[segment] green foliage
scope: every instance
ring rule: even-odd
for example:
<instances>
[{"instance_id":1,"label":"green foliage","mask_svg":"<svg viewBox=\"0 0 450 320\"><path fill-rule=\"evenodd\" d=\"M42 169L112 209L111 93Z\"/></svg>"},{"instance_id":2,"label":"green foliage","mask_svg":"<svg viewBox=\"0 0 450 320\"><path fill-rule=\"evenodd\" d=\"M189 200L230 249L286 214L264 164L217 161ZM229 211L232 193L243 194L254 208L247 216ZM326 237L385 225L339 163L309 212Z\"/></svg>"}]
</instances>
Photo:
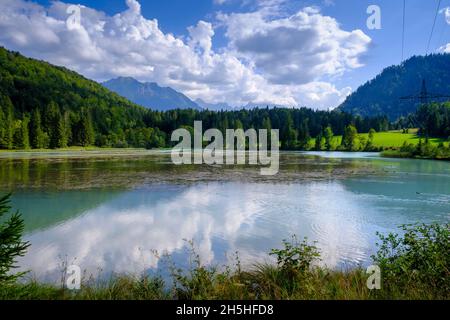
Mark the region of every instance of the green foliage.
<instances>
[{"instance_id":1,"label":"green foliage","mask_svg":"<svg viewBox=\"0 0 450 320\"><path fill-rule=\"evenodd\" d=\"M36 110L33 110L29 127L29 135L31 139L31 147L37 149L47 148L46 140L49 138L47 137L42 128L41 114L40 113L39 109L34 109Z\"/></svg>"},{"instance_id":2,"label":"green foliage","mask_svg":"<svg viewBox=\"0 0 450 320\"><path fill-rule=\"evenodd\" d=\"M16 258L24 255L30 244L27 242L23 242L21 238L24 228L24 222L19 213L17 212L10 215L0 226L0 285L13 282L23 275L23 273L11 274L12 269L16 268ZM4 218L5 215L8 215L11 208L9 204L10 195L0 197L0 218Z\"/></svg>"},{"instance_id":3,"label":"green foliage","mask_svg":"<svg viewBox=\"0 0 450 320\"><path fill-rule=\"evenodd\" d=\"M178 298L183 300L188 299L192 300L195 299L202 299L200 298L211 294L211 289L215 280L217 272L216 268L209 268L203 265L199 255L196 251L193 241L187 241L189 248L189 257L190 265L187 271L177 268L172 261L169 261L170 266L169 267L171 275L173 279L173 286L172 290L174 295ZM172 259L168 256L165 256L168 260Z\"/></svg>"},{"instance_id":4,"label":"green foliage","mask_svg":"<svg viewBox=\"0 0 450 320\"><path fill-rule=\"evenodd\" d=\"M316 137L315 142L315 150L319 151L323 150L322 149L323 144L322 143L323 137L321 133Z\"/></svg>"},{"instance_id":5,"label":"green foliage","mask_svg":"<svg viewBox=\"0 0 450 320\"><path fill-rule=\"evenodd\" d=\"M403 236L391 233L387 235L378 234L381 241L377 254L373 256L374 262L382 269L383 282L386 286L401 290L411 284L413 284L427 291L440 295L441 292L450 292L450 224L441 225L437 224L427 225L423 224L407 225L402 226Z\"/></svg>"},{"instance_id":6,"label":"green foliage","mask_svg":"<svg viewBox=\"0 0 450 320\"><path fill-rule=\"evenodd\" d=\"M350 125L345 128L341 144L344 149L350 151L357 151L357 147L356 142L357 142L358 134L357 129L352 125Z\"/></svg>"},{"instance_id":7,"label":"green foliage","mask_svg":"<svg viewBox=\"0 0 450 320\"><path fill-rule=\"evenodd\" d=\"M63 119L59 110L57 110L53 115L53 116L50 121L51 126L50 139L50 148L54 149L67 147L67 141L66 130L65 128Z\"/></svg>"},{"instance_id":8,"label":"green foliage","mask_svg":"<svg viewBox=\"0 0 450 320\"><path fill-rule=\"evenodd\" d=\"M77 121L75 123L72 130L73 135L72 138L72 144L86 147L94 144L95 140L95 134L93 126L92 121L91 115L89 111L85 109L83 109L80 116L80 119Z\"/></svg>"},{"instance_id":9,"label":"green foliage","mask_svg":"<svg viewBox=\"0 0 450 320\"><path fill-rule=\"evenodd\" d=\"M429 139L424 140L420 138L418 143L415 145L411 143L408 143L405 141L401 148L397 151L387 151L383 152L384 157L385 156L395 157L414 158L443 159L450 159L450 145L447 145L442 142L436 145L431 143Z\"/></svg>"},{"instance_id":10,"label":"green foliage","mask_svg":"<svg viewBox=\"0 0 450 320\"><path fill-rule=\"evenodd\" d=\"M424 104L420 106L415 115L416 121L420 129L420 134L424 136L435 137L450 138L450 102L440 104Z\"/></svg>"},{"instance_id":11,"label":"green foliage","mask_svg":"<svg viewBox=\"0 0 450 320\"><path fill-rule=\"evenodd\" d=\"M283 270L290 272L305 272L309 270L314 262L318 260L320 256L320 253L316 246L308 244L307 238L304 238L302 242L299 242L296 236L293 236L291 241L283 240L283 249L272 249L270 255L276 256L277 261L277 265Z\"/></svg>"},{"instance_id":12,"label":"green foliage","mask_svg":"<svg viewBox=\"0 0 450 320\"><path fill-rule=\"evenodd\" d=\"M2 97L0 94L0 121L0 137L0 148L7 149L13 149L13 138L15 125L14 114L13 116L14 111L13 106L9 97Z\"/></svg>"},{"instance_id":13,"label":"green foliage","mask_svg":"<svg viewBox=\"0 0 450 320\"><path fill-rule=\"evenodd\" d=\"M28 130L29 120L28 118L24 118L23 120L16 120L14 126L13 145L18 149L29 149L30 147Z\"/></svg>"}]
</instances>

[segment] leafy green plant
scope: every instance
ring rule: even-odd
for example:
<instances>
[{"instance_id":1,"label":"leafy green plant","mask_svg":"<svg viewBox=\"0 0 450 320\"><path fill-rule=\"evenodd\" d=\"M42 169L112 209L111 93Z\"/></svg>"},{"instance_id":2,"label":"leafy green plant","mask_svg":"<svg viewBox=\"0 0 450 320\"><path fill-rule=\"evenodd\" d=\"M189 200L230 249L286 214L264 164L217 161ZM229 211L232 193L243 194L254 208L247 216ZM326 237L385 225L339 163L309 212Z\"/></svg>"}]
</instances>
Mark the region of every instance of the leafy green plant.
<instances>
[{"instance_id":1,"label":"leafy green plant","mask_svg":"<svg viewBox=\"0 0 450 320\"><path fill-rule=\"evenodd\" d=\"M24 228L24 222L19 213L15 212L0 225L0 283L12 282L24 274L24 272L14 274L10 274L11 269L17 268L16 263L16 258L24 255L30 244L22 241L22 235ZM8 214L11 209L10 204L10 194L0 197L0 218Z\"/></svg>"},{"instance_id":2,"label":"leafy green plant","mask_svg":"<svg viewBox=\"0 0 450 320\"><path fill-rule=\"evenodd\" d=\"M375 263L379 265L382 271L383 282L387 287L394 286L398 289L414 284L416 287L425 288L429 292L439 293L440 292L450 292L450 224L441 225L437 224L425 225L427 224L417 224L413 225L406 225L400 226L404 233L402 236L392 233L385 235L377 233L382 243L378 243L379 249L376 255L372 257Z\"/></svg>"},{"instance_id":3,"label":"leafy green plant","mask_svg":"<svg viewBox=\"0 0 450 320\"><path fill-rule=\"evenodd\" d=\"M310 245L306 237L304 238L302 242L299 242L296 236L292 236L291 241L283 240L283 249L272 249L270 255L276 256L277 260L278 267L284 270L294 271L298 271L302 272L307 271L311 268L313 262L319 260L320 252L315 245Z\"/></svg>"}]
</instances>

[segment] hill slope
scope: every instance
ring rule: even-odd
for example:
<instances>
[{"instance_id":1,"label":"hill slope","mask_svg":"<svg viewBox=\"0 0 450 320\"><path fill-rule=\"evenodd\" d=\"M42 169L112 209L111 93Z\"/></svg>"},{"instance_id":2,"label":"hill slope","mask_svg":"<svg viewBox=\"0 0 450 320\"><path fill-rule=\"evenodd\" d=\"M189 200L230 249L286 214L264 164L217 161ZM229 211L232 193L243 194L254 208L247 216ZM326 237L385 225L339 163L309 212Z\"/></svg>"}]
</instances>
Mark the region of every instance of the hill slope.
<instances>
[{"instance_id":1,"label":"hill slope","mask_svg":"<svg viewBox=\"0 0 450 320\"><path fill-rule=\"evenodd\" d=\"M64 109L77 109L82 105L94 107L97 100L102 105L109 108L125 108L126 113L134 113L141 114L145 109L110 91L99 84L80 75L75 72L65 68L52 65L46 62L25 57L17 52L11 52L0 46L0 95L3 99L9 97L14 107L16 112L27 112L31 111L35 108L43 108L51 102L54 102Z\"/></svg>"},{"instance_id":2,"label":"hill slope","mask_svg":"<svg viewBox=\"0 0 450 320\"><path fill-rule=\"evenodd\" d=\"M177 109L199 109L198 104L189 99L187 96L169 87L161 87L155 83L142 83L130 77L121 77L104 82L103 85L110 90L138 104L152 109L164 111L164 110Z\"/></svg>"},{"instance_id":3,"label":"hill slope","mask_svg":"<svg viewBox=\"0 0 450 320\"><path fill-rule=\"evenodd\" d=\"M95 143L101 145L122 145L126 138L145 127L145 119L148 114L147 110L108 90L101 85L65 68L55 66L43 61L27 58L16 52L12 52L0 47L0 148L26 148L30 146L38 148L57 147L63 147L67 145L91 145Z\"/></svg>"},{"instance_id":4,"label":"hill slope","mask_svg":"<svg viewBox=\"0 0 450 320\"><path fill-rule=\"evenodd\" d=\"M389 67L383 70L381 74L361 86L347 98L345 102L339 106L340 110L354 114L358 114L362 116L373 116L384 115L388 116L390 120L396 120L401 116L405 116L417 109L420 102L400 100L400 97L419 94L421 89L422 80L426 80L426 85L429 93L442 94L450 95L450 54L435 54L433 55L412 57L401 65Z\"/></svg>"}]
</instances>

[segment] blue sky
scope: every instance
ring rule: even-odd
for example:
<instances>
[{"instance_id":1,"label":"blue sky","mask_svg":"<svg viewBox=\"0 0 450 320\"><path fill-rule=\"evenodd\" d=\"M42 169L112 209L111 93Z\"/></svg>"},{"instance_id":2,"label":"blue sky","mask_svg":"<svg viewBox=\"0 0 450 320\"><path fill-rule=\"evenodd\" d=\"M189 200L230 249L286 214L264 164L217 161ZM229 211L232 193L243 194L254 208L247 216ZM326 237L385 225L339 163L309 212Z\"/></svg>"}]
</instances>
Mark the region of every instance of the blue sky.
<instances>
[{"instance_id":1,"label":"blue sky","mask_svg":"<svg viewBox=\"0 0 450 320\"><path fill-rule=\"evenodd\" d=\"M386 66L401 63L401 45L403 0L297 0L168 0L164 1L144 0L77 0L66 2L11 0L0 0L0 41L1 45L33 57L43 59L59 65L64 65L98 81L118 76L132 76L142 81L154 81L180 90L193 99L200 99L210 102L227 102L232 105L260 104L301 105L323 109L335 107L353 90L376 75ZM406 0L405 58L426 53L438 0ZM450 0L442 0L429 52L450 52L450 8ZM381 30L369 30L365 23L369 16L366 12L369 5L378 5L381 10ZM67 8L71 4L81 5L80 28L66 30Z\"/></svg>"}]
</instances>

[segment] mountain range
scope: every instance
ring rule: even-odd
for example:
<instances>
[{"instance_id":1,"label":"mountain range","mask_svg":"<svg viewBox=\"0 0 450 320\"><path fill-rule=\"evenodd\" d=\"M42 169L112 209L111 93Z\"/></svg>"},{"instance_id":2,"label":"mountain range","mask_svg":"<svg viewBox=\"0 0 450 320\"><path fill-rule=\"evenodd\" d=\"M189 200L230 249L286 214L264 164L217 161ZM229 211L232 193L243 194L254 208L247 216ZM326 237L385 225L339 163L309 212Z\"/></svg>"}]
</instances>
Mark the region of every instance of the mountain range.
<instances>
[{"instance_id":1,"label":"mountain range","mask_svg":"<svg viewBox=\"0 0 450 320\"><path fill-rule=\"evenodd\" d=\"M146 82L144 83L130 77L119 77L102 83L103 86L135 103L150 109L162 111L173 109L201 109L201 107L196 103L183 94L169 87L162 87L153 82Z\"/></svg>"},{"instance_id":2,"label":"mountain range","mask_svg":"<svg viewBox=\"0 0 450 320\"><path fill-rule=\"evenodd\" d=\"M201 99L196 99L195 101L201 108L213 111L230 110L234 109L233 108L233 107L228 104L224 102L220 103L208 103L204 101Z\"/></svg>"}]
</instances>

